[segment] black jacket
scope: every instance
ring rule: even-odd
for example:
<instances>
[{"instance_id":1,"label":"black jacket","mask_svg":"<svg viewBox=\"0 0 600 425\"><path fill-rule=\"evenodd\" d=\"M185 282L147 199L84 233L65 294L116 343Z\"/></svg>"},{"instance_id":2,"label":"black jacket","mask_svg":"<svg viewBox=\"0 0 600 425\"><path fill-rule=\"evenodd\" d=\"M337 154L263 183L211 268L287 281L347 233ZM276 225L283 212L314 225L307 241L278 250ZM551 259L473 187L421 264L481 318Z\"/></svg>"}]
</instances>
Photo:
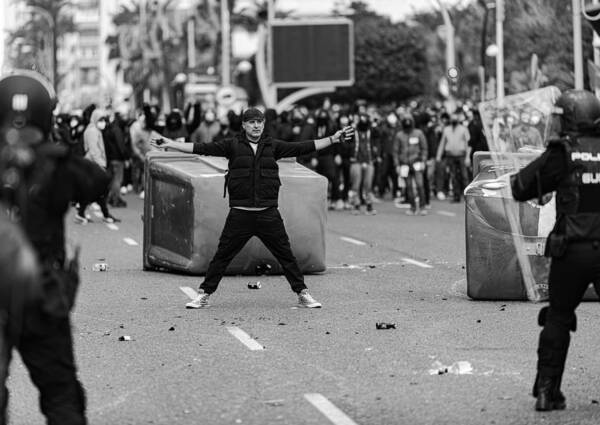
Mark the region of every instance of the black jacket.
<instances>
[{"instance_id":1,"label":"black jacket","mask_svg":"<svg viewBox=\"0 0 600 425\"><path fill-rule=\"evenodd\" d=\"M277 160L282 158L298 156L315 151L315 145L313 140L298 142L286 142L263 135L259 141L256 156L244 133L235 137L202 144L194 144L193 152L197 154L224 157L229 159L229 170L226 178L230 207L268 207L277 206L280 183Z\"/></svg>"}]
</instances>

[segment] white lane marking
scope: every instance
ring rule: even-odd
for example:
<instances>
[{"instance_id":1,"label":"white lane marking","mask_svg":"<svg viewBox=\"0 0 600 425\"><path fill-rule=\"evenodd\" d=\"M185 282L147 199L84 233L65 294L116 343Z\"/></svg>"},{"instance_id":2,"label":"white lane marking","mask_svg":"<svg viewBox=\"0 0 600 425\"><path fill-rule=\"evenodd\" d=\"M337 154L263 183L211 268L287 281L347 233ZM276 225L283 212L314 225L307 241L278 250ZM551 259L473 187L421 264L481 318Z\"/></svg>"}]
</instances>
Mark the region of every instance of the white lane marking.
<instances>
[{"instance_id":1,"label":"white lane marking","mask_svg":"<svg viewBox=\"0 0 600 425\"><path fill-rule=\"evenodd\" d=\"M457 214L452 212L441 210L435 212L439 215L450 217L455 217L456 215Z\"/></svg>"},{"instance_id":2,"label":"white lane marking","mask_svg":"<svg viewBox=\"0 0 600 425\"><path fill-rule=\"evenodd\" d=\"M241 329L235 326L228 326L227 329L232 335L245 345L251 350L264 350L264 347L255 340L251 338L248 334Z\"/></svg>"},{"instance_id":3,"label":"white lane marking","mask_svg":"<svg viewBox=\"0 0 600 425\"><path fill-rule=\"evenodd\" d=\"M180 290L185 294L191 299L194 300L198 295L196 291L190 287L180 287Z\"/></svg>"},{"instance_id":4,"label":"white lane marking","mask_svg":"<svg viewBox=\"0 0 600 425\"><path fill-rule=\"evenodd\" d=\"M337 425L358 425L354 421L332 403L328 399L322 395L318 393L310 393L308 394L304 394L305 399L309 402L316 408L334 424Z\"/></svg>"},{"instance_id":5,"label":"white lane marking","mask_svg":"<svg viewBox=\"0 0 600 425\"><path fill-rule=\"evenodd\" d=\"M357 245L362 246L366 245L366 243L362 241L348 237L343 237L343 236L339 238L343 241Z\"/></svg>"},{"instance_id":6,"label":"white lane marking","mask_svg":"<svg viewBox=\"0 0 600 425\"><path fill-rule=\"evenodd\" d=\"M123 239L125 243L131 246L135 246L139 245L136 241L131 238L127 237Z\"/></svg>"},{"instance_id":7,"label":"white lane marking","mask_svg":"<svg viewBox=\"0 0 600 425\"><path fill-rule=\"evenodd\" d=\"M407 263L411 264L424 268L433 268L433 266L410 258L402 258L403 261Z\"/></svg>"},{"instance_id":8,"label":"white lane marking","mask_svg":"<svg viewBox=\"0 0 600 425\"><path fill-rule=\"evenodd\" d=\"M110 230L114 230L115 231L119 230L118 226L112 223L108 223L107 226Z\"/></svg>"},{"instance_id":9,"label":"white lane marking","mask_svg":"<svg viewBox=\"0 0 600 425\"><path fill-rule=\"evenodd\" d=\"M103 217L103 214L99 211L95 211L94 214L96 217L101 218Z\"/></svg>"}]
</instances>

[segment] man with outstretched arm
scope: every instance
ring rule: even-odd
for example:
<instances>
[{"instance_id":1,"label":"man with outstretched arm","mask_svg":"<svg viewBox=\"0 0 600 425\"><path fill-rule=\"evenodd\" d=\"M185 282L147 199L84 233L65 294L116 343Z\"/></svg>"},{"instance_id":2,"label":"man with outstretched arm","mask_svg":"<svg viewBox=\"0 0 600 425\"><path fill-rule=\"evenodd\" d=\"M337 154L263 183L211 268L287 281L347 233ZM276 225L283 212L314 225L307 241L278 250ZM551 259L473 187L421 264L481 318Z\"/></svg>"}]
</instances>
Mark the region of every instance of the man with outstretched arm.
<instances>
[{"instance_id":1,"label":"man with outstretched arm","mask_svg":"<svg viewBox=\"0 0 600 425\"><path fill-rule=\"evenodd\" d=\"M154 140L154 144L166 150L174 150L188 153L224 157L229 159L226 181L230 208L219 242L217 251L210 263L203 282L200 286L198 296L192 301L186 304L187 308L200 308L207 307L209 297L216 289L227 267L252 236L257 236L280 263L291 288L298 296L299 306L318 309L322 305L309 294L297 262L292 252L288 236L278 209L278 200L280 181L277 160L282 158L300 156L340 142L352 133L352 128L345 128L326 138L299 142L284 142L264 135L265 119L264 115L258 108L248 108L242 115L242 132L235 137L204 144L177 142L164 138Z\"/></svg>"}]
</instances>

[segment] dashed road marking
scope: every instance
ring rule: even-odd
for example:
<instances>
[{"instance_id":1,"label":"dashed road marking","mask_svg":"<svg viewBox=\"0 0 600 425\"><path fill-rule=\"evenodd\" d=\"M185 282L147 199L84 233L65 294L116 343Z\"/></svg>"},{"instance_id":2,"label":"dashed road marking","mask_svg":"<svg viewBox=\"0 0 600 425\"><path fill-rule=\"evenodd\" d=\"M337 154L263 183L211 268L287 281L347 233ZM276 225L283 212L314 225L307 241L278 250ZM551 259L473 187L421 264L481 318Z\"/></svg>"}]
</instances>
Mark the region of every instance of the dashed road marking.
<instances>
[{"instance_id":1,"label":"dashed road marking","mask_svg":"<svg viewBox=\"0 0 600 425\"><path fill-rule=\"evenodd\" d=\"M264 350L264 347L255 340L251 338L248 334L241 329L235 326L228 326L227 329L231 334L241 342L248 348L253 351L258 350Z\"/></svg>"},{"instance_id":2,"label":"dashed road marking","mask_svg":"<svg viewBox=\"0 0 600 425\"><path fill-rule=\"evenodd\" d=\"M122 240L127 244L131 246L137 246L139 245L134 239L127 237Z\"/></svg>"},{"instance_id":3,"label":"dashed road marking","mask_svg":"<svg viewBox=\"0 0 600 425\"><path fill-rule=\"evenodd\" d=\"M111 230L115 231L119 230L119 227L116 225L112 223L108 223L106 226Z\"/></svg>"},{"instance_id":4,"label":"dashed road marking","mask_svg":"<svg viewBox=\"0 0 600 425\"><path fill-rule=\"evenodd\" d=\"M310 393L308 394L304 394L305 399L309 402L335 425L358 425L354 421L332 403L324 396L318 393Z\"/></svg>"},{"instance_id":5,"label":"dashed road marking","mask_svg":"<svg viewBox=\"0 0 600 425\"><path fill-rule=\"evenodd\" d=\"M455 217L456 215L457 214L452 212L441 210L435 212L439 215L450 217Z\"/></svg>"},{"instance_id":6,"label":"dashed road marking","mask_svg":"<svg viewBox=\"0 0 600 425\"><path fill-rule=\"evenodd\" d=\"M180 290L185 294L191 299L194 300L198 295L198 294L193 288L189 287L180 287Z\"/></svg>"},{"instance_id":7,"label":"dashed road marking","mask_svg":"<svg viewBox=\"0 0 600 425\"><path fill-rule=\"evenodd\" d=\"M411 264L424 268L433 268L433 266L410 258L402 258L403 261L407 263Z\"/></svg>"},{"instance_id":8,"label":"dashed road marking","mask_svg":"<svg viewBox=\"0 0 600 425\"><path fill-rule=\"evenodd\" d=\"M366 242L361 241L353 238L343 236L339 238L343 241L357 245L362 246L366 245Z\"/></svg>"}]
</instances>

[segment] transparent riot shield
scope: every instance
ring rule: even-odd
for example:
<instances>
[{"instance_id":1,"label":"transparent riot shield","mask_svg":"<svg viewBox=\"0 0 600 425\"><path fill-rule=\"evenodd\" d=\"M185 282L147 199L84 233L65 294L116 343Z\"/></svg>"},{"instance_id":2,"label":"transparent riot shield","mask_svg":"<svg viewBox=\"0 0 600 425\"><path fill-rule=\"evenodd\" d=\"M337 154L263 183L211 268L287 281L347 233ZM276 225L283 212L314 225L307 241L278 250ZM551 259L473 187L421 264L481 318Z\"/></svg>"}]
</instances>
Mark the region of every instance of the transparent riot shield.
<instances>
[{"instance_id":1,"label":"transparent riot shield","mask_svg":"<svg viewBox=\"0 0 600 425\"><path fill-rule=\"evenodd\" d=\"M516 172L536 158L544 151L546 143L553 135L552 120L553 105L561 92L555 87L548 87L505 97L500 105L495 99L478 105L490 152L476 154L474 158L474 181L465 189L467 238L467 281L470 297L478 299L527 299L533 301L541 301L547 299L549 259L543 256L546 238L554 225L555 217L554 199L544 205L539 205L535 200L524 203L514 202L506 175Z\"/></svg>"}]
</instances>

